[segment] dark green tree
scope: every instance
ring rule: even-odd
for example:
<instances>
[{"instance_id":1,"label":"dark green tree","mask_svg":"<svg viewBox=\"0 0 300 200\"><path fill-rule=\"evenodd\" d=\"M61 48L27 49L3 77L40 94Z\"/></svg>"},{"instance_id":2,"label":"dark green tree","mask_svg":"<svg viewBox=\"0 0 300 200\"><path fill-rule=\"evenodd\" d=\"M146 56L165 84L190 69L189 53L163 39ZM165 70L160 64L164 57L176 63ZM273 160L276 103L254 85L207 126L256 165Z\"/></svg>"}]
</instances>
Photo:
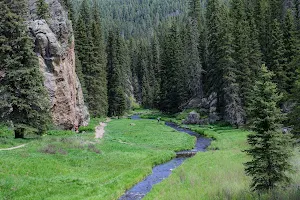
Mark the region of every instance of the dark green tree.
<instances>
[{"instance_id":1,"label":"dark green tree","mask_svg":"<svg viewBox=\"0 0 300 200\"><path fill-rule=\"evenodd\" d=\"M207 19L208 33L208 60L207 79L210 86L210 92L216 92L218 97L217 108L223 119L233 125L241 125L244 121L244 112L240 96L240 87L237 81L237 71L235 63L232 57L233 56L232 39L232 35L230 31L231 23L228 16L228 11L226 7L217 0L208 1Z\"/></svg>"},{"instance_id":2,"label":"dark green tree","mask_svg":"<svg viewBox=\"0 0 300 200\"><path fill-rule=\"evenodd\" d=\"M294 65L298 65L298 67L296 71L296 80L291 91L291 99L294 104L294 106L290 113L288 115L289 125L293 126L292 133L298 136L299 138L300 132L300 65L299 67L300 59L300 55L298 55L293 61L291 64Z\"/></svg>"},{"instance_id":3,"label":"dark green tree","mask_svg":"<svg viewBox=\"0 0 300 200\"><path fill-rule=\"evenodd\" d=\"M166 35L164 39L163 46L162 55L161 59L162 59L161 87L160 102L160 109L165 112L174 113L178 112L182 103L185 98L185 91L182 85L183 81L182 80L184 73L182 73L183 69L183 59L182 42L180 36L179 30L174 21L171 27Z\"/></svg>"},{"instance_id":4,"label":"dark green tree","mask_svg":"<svg viewBox=\"0 0 300 200\"><path fill-rule=\"evenodd\" d=\"M283 32L283 39L285 51L284 53L284 57L286 60L286 64L285 73L287 77L287 81L285 90L289 93L290 93L293 86L296 80L296 70L298 66L293 62L296 57L300 54L299 51L298 47L299 43L297 40L296 33L296 29L294 21L294 17L292 11L293 10L288 10L285 19L284 27Z\"/></svg>"},{"instance_id":5,"label":"dark green tree","mask_svg":"<svg viewBox=\"0 0 300 200\"><path fill-rule=\"evenodd\" d=\"M254 132L248 136L248 142L251 147L245 152L253 158L250 162L245 163L247 176L248 175L252 177L252 183L251 185L252 189L262 192L271 190L285 183L289 183L289 178L286 173L286 172L291 170L291 166L289 160L292 154L292 148L291 150L292 140L289 134L284 134L282 133L280 124L282 120L282 116L280 110L277 106L277 104L280 100L281 96L277 92L276 84L271 81L272 77L272 73L263 65L261 69L259 80L255 82L252 94L252 100L249 106L249 112L250 124Z\"/></svg>"},{"instance_id":6,"label":"dark green tree","mask_svg":"<svg viewBox=\"0 0 300 200\"><path fill-rule=\"evenodd\" d=\"M200 17L201 12L201 8L200 1L196 0L191 0L190 2L188 22L186 26L183 29L183 34L182 38L184 46L185 52L185 61L184 61L186 68L186 76L185 78L186 82L186 86L189 91L191 97L199 96L197 97L203 97L203 92L202 73L203 73L199 50L200 48L200 36L199 36L201 16Z\"/></svg>"},{"instance_id":7,"label":"dark green tree","mask_svg":"<svg viewBox=\"0 0 300 200\"><path fill-rule=\"evenodd\" d=\"M80 12L76 23L76 27L74 31L75 40L75 44L76 64L76 75L77 73L79 79L82 86L84 97L87 98L87 93L85 80L84 75L85 69L86 69L89 62L88 58L88 54L91 50L90 51L89 41L90 39L88 35L88 31L86 25L84 21L84 18Z\"/></svg>"},{"instance_id":8,"label":"dark green tree","mask_svg":"<svg viewBox=\"0 0 300 200\"><path fill-rule=\"evenodd\" d=\"M84 75L85 82L88 95L87 96L87 100L89 108L91 115L95 117L106 116L108 111L107 88L107 83L106 60L106 56L103 36L100 21L99 7L95 1L92 9L91 28L90 32L91 34L90 40L88 46L91 50L88 55L89 55L88 65L85 66Z\"/></svg>"},{"instance_id":9,"label":"dark green tree","mask_svg":"<svg viewBox=\"0 0 300 200\"><path fill-rule=\"evenodd\" d=\"M17 2L5 0L0 2L1 11L0 12L0 56L1 60L0 67L0 71L2 75L0 79L0 105L1 119L7 121L12 121L14 128L15 138L23 138L27 128L33 128L40 134L44 132L47 128L47 124L50 122L49 107L49 98L43 84L43 77L40 71L38 60L33 51L33 42L27 34L27 29L23 20L23 16L25 5L25 1L19 1Z\"/></svg>"},{"instance_id":10,"label":"dark green tree","mask_svg":"<svg viewBox=\"0 0 300 200\"><path fill-rule=\"evenodd\" d=\"M68 17L74 24L75 26L75 16L73 4L71 0L63 0L63 4L65 8L68 12Z\"/></svg>"},{"instance_id":11,"label":"dark green tree","mask_svg":"<svg viewBox=\"0 0 300 200\"><path fill-rule=\"evenodd\" d=\"M152 38L151 49L151 57L152 55L151 63L153 67L154 79L155 79L153 85L153 97L154 95L153 103L153 107L158 108L158 103L159 105L160 98L159 93L160 95L161 74L161 56L160 45L157 36L155 36Z\"/></svg>"},{"instance_id":12,"label":"dark green tree","mask_svg":"<svg viewBox=\"0 0 300 200\"><path fill-rule=\"evenodd\" d=\"M126 98L123 86L122 70L122 66L120 56L121 43L120 36L112 31L110 31L107 43L107 69L108 91L108 115L111 116L119 116L123 115L126 109Z\"/></svg>"},{"instance_id":13,"label":"dark green tree","mask_svg":"<svg viewBox=\"0 0 300 200\"><path fill-rule=\"evenodd\" d=\"M47 3L46 4L45 0L39 0L36 2L37 12L38 13L36 13L39 19L47 19L49 16L49 7Z\"/></svg>"},{"instance_id":14,"label":"dark green tree","mask_svg":"<svg viewBox=\"0 0 300 200\"><path fill-rule=\"evenodd\" d=\"M266 63L269 70L273 72L276 75L273 77L273 81L278 84L278 88L281 92L285 93L286 92L285 88L287 88L286 63L286 58L284 57L285 49L284 43L283 40L283 35L282 31L280 27L280 23L275 19L272 24L271 27L269 50L267 63Z\"/></svg>"}]
</instances>

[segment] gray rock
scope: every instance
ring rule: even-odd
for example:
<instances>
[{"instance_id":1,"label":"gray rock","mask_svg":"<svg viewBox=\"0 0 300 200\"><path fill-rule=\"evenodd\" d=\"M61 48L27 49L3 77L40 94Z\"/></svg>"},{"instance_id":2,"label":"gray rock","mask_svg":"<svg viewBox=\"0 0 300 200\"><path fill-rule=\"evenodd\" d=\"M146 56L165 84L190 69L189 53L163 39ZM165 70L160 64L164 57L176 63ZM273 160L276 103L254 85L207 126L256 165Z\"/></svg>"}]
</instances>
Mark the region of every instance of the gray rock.
<instances>
[{"instance_id":1,"label":"gray rock","mask_svg":"<svg viewBox=\"0 0 300 200\"><path fill-rule=\"evenodd\" d=\"M48 91L51 104L51 109L53 121L56 125L65 129L72 129L76 126L87 125L89 121L89 113L84 101L81 85L75 71L75 60L74 39L72 25L70 21L67 17L67 14L61 5L59 0L46 0L49 6L50 18L46 20L39 20L36 16L36 0L29 0L30 9L27 23L31 34L35 41L36 46L35 49L38 57L41 70L44 75L44 84Z\"/></svg>"},{"instance_id":2,"label":"gray rock","mask_svg":"<svg viewBox=\"0 0 300 200\"><path fill-rule=\"evenodd\" d=\"M190 112L186 119L185 119L183 123L186 124L199 124L200 120L200 115L195 111L191 111L193 112Z\"/></svg>"}]
</instances>

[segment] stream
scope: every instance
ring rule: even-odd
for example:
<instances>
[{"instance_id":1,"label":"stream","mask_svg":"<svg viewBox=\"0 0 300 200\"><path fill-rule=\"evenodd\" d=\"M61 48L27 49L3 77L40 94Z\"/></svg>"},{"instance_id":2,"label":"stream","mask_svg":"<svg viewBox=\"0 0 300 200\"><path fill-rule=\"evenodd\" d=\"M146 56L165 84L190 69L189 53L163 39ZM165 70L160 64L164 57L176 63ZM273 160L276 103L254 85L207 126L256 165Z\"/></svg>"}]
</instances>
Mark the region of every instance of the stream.
<instances>
[{"instance_id":1,"label":"stream","mask_svg":"<svg viewBox=\"0 0 300 200\"><path fill-rule=\"evenodd\" d=\"M194 149L184 151L176 152L176 156L177 157L166 163L155 166L152 170L152 174L148 176L142 181L138 183L130 189L122 196L118 200L139 200L143 198L152 188L155 184L159 183L171 175L172 171L179 166L188 158L194 156L198 152L204 152L211 142L211 139L203 137L197 133L185 128L180 127L174 123L166 122L165 125L170 127L180 132L183 132L196 137L197 139ZM134 115L130 118L133 120L140 120L140 117L138 115Z\"/></svg>"}]
</instances>

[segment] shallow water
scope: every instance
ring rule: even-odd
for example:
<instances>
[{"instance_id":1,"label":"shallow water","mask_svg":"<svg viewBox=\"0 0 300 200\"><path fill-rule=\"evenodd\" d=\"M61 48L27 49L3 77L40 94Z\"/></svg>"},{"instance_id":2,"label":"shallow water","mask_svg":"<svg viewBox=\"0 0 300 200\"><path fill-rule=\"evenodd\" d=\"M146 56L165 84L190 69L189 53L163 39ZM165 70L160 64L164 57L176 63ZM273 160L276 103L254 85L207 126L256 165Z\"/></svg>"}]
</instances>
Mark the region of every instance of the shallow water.
<instances>
[{"instance_id":1,"label":"shallow water","mask_svg":"<svg viewBox=\"0 0 300 200\"><path fill-rule=\"evenodd\" d=\"M199 134L187 129L179 127L174 123L166 122L166 125L178 131L186 133L197 138L197 140L194 149L190 150L177 152L178 157L173 159L166 163L159 165L155 166L152 171L152 174L148 176L142 181L138 183L124 194L119 200L139 200L143 198L152 188L156 184L160 182L171 175L173 169L177 168L179 166L189 157L200 151L204 152L211 142L211 139L206 138L199 135ZM130 118L133 120L138 120L141 118L137 115L134 115Z\"/></svg>"}]
</instances>

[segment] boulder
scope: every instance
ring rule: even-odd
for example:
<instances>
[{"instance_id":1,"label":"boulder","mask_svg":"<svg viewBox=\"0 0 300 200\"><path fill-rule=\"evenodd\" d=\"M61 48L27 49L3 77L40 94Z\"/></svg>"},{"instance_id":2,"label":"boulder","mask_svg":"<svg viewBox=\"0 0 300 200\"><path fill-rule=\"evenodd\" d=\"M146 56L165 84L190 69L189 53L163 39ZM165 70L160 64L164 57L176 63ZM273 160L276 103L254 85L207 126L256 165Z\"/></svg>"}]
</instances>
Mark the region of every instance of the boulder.
<instances>
[{"instance_id":1,"label":"boulder","mask_svg":"<svg viewBox=\"0 0 300 200\"><path fill-rule=\"evenodd\" d=\"M186 119L185 119L183 123L186 124L199 124L200 120L200 115L195 111L193 111L189 113Z\"/></svg>"}]
</instances>

